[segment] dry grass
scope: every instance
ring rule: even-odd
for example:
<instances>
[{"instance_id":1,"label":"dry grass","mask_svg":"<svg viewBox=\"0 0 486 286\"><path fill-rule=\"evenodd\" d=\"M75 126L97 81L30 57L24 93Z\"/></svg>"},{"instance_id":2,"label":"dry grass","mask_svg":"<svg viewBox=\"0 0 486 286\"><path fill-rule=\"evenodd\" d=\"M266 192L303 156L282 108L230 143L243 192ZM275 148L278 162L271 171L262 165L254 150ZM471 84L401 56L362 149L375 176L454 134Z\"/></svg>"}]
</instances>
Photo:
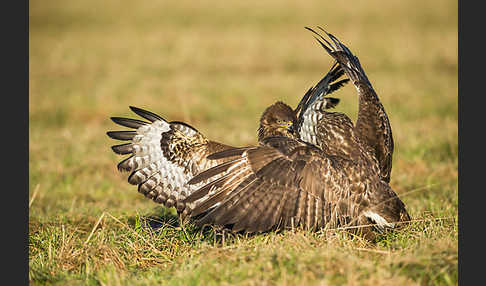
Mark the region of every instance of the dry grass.
<instances>
[{"instance_id":1,"label":"dry grass","mask_svg":"<svg viewBox=\"0 0 486 286\"><path fill-rule=\"evenodd\" d=\"M96 1L48 1L30 2L29 154L29 278L32 284L145 285L234 285L456 285L457 279L457 1L422 1L386 2L375 0L348 3L340 1L308 1L304 4L294 1L235 2L146 1L142 2ZM382 235L376 244L370 244L339 231L271 233L246 237L207 229L181 228L174 214L145 199L126 183L126 174L119 174L114 167L119 159L108 147L113 143L104 133L116 128L108 117L131 115L127 107L133 105L151 110L171 120L185 120L211 138L238 146L255 143L258 117L266 106L279 99L295 106L304 92L326 72L332 61L303 27L322 25L346 43L358 56L390 116L396 144L391 185L404 200L416 221L402 232ZM356 119L357 100L353 86L347 86L337 95L342 99L338 110ZM158 226L157 231L146 224Z\"/></svg>"}]
</instances>

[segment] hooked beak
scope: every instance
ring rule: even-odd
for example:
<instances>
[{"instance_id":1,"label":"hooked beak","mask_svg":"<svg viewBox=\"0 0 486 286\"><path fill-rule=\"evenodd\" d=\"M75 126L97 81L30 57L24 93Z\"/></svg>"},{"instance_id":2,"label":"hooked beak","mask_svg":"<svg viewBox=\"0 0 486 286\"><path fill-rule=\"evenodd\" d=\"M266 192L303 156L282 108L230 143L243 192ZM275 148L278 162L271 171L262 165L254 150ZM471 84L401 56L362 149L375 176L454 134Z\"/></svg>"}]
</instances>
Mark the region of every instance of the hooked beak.
<instances>
[{"instance_id":1,"label":"hooked beak","mask_svg":"<svg viewBox=\"0 0 486 286\"><path fill-rule=\"evenodd\" d=\"M292 121L289 121L285 124L281 126L285 128L290 132L292 133L294 132L294 128L293 123Z\"/></svg>"},{"instance_id":2,"label":"hooked beak","mask_svg":"<svg viewBox=\"0 0 486 286\"><path fill-rule=\"evenodd\" d=\"M287 128L290 133L294 133L294 128L292 124L291 126L290 126Z\"/></svg>"}]
</instances>

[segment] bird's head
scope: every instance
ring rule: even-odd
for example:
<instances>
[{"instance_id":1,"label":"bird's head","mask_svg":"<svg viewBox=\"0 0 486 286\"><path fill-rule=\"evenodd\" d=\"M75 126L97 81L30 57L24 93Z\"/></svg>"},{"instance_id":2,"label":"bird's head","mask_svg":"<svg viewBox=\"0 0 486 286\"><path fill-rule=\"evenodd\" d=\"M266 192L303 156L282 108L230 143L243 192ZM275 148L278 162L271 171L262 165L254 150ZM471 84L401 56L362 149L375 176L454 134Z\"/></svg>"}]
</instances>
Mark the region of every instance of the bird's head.
<instances>
[{"instance_id":1,"label":"bird's head","mask_svg":"<svg viewBox=\"0 0 486 286\"><path fill-rule=\"evenodd\" d=\"M296 124L297 120L295 113L291 107L284 103L279 101L274 104L268 107L263 113L260 120L259 134L259 141L266 137L273 136L277 136L296 137L296 131L293 124Z\"/></svg>"}]
</instances>

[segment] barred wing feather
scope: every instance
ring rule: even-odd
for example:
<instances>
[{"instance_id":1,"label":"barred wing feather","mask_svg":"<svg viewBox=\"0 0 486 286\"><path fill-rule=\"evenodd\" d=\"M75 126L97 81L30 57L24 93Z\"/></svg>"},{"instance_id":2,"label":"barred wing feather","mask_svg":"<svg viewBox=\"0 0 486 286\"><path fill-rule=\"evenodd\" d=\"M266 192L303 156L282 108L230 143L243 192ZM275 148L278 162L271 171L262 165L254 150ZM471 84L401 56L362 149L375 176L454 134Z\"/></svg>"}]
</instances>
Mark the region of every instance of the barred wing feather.
<instances>
[{"instance_id":1,"label":"barred wing feather","mask_svg":"<svg viewBox=\"0 0 486 286\"><path fill-rule=\"evenodd\" d=\"M382 178L385 182L389 182L391 173L394 144L390 122L387 114L373 87L365 73L357 57L340 41L333 35L318 27L327 37L327 39L323 36L307 26L306 28L316 35L316 39L325 50L336 60L353 83L358 93L359 98L358 115L354 128L356 135L371 151L378 162Z\"/></svg>"},{"instance_id":2,"label":"barred wing feather","mask_svg":"<svg viewBox=\"0 0 486 286\"><path fill-rule=\"evenodd\" d=\"M138 191L151 199L168 207L175 207L179 213L186 209L183 200L195 190L197 186L202 186L206 181L194 186L186 184L190 179L199 172L227 160L207 160L206 158L209 154L227 149L231 147L208 139L194 128L186 123L177 121L169 122L154 113L135 107L129 107L132 111L148 121L127 118L115 117L111 118L116 124L136 130L120 131L110 131L106 133L111 138L130 142L112 146L114 152L121 155L131 155L118 164L118 170L131 172L128 178L128 182L133 185L138 185Z\"/></svg>"},{"instance_id":3,"label":"barred wing feather","mask_svg":"<svg viewBox=\"0 0 486 286\"><path fill-rule=\"evenodd\" d=\"M286 137L267 137L260 145L227 150L210 155L208 159L220 160L231 156L232 160L202 172L189 181L189 184L197 184L219 174L219 179L205 185L194 192L184 200L187 205L194 206L192 216L199 216L196 222L200 225L210 224L229 227L233 231L260 232L279 229L300 228L312 230L330 228L360 226L356 231L369 236L372 229L369 225L375 223L378 231L395 227L395 222L409 218L403 204L393 191L374 173L361 164L343 157L327 155L311 144Z\"/></svg>"}]
</instances>

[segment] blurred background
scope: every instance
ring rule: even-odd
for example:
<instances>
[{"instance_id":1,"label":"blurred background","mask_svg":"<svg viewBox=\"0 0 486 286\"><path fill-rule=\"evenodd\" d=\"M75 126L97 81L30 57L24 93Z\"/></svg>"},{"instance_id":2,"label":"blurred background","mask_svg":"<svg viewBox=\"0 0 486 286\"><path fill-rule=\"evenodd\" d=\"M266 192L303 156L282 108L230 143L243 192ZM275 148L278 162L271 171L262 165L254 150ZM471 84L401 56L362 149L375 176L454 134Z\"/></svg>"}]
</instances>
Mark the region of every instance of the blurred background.
<instances>
[{"instance_id":1,"label":"blurred background","mask_svg":"<svg viewBox=\"0 0 486 286\"><path fill-rule=\"evenodd\" d=\"M35 201L30 209L30 221L56 215L82 216L108 210L114 214L150 208L154 206L126 182L127 174L118 173L115 166L122 158L111 151L110 146L117 143L106 136L106 131L121 129L109 120L110 116L133 116L127 106L131 105L150 110L169 120L181 120L187 122L212 139L238 146L256 143L256 131L259 117L265 107L277 100L281 100L295 107L308 88L317 83L333 63L331 59L304 27L320 25L343 41L359 59L390 117L395 141L395 151L391 185L400 194L416 191L403 199L415 215L431 212L438 215L457 211L457 1L332 1L112 1L70 1L30 0L29 71L29 149L30 197L37 191ZM334 95L342 100L336 111L344 112L355 120L358 100L353 85L348 85Z\"/></svg>"}]
</instances>

